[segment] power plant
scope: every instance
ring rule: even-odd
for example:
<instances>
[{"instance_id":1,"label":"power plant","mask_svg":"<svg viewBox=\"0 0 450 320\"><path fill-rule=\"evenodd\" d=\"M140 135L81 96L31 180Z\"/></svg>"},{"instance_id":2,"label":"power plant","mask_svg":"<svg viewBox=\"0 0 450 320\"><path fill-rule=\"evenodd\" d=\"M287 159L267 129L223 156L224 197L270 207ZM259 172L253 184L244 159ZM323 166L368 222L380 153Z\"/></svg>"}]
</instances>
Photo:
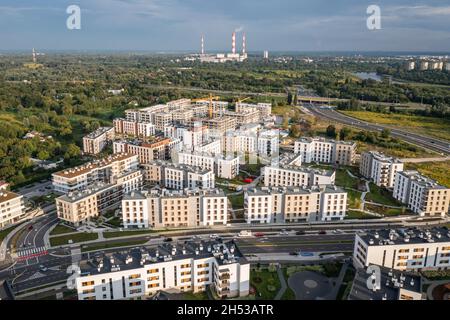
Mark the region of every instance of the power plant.
<instances>
[{"instance_id":1,"label":"power plant","mask_svg":"<svg viewBox=\"0 0 450 320\"><path fill-rule=\"evenodd\" d=\"M223 63L228 61L241 62L247 59L246 44L246 36L243 32L242 39L242 49L241 53L237 52L236 43L236 31L232 32L231 45L231 53L227 53L207 54L205 52L205 38L203 34L201 37L201 49L200 54L193 55L185 59L188 60L199 60L202 62L206 62Z\"/></svg>"}]
</instances>

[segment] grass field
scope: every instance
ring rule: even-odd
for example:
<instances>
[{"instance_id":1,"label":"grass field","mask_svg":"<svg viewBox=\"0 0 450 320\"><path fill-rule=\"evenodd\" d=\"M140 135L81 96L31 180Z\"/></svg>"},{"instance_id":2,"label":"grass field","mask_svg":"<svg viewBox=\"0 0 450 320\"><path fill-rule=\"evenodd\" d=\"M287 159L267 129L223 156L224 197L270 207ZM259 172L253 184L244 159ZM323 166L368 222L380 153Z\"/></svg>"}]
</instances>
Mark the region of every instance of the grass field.
<instances>
[{"instance_id":1,"label":"grass field","mask_svg":"<svg viewBox=\"0 0 450 320\"><path fill-rule=\"evenodd\" d=\"M157 232L153 230L134 230L132 231L118 231L104 232L104 238L109 238L124 237L136 235L142 235L149 234Z\"/></svg>"},{"instance_id":2,"label":"grass field","mask_svg":"<svg viewBox=\"0 0 450 320\"><path fill-rule=\"evenodd\" d=\"M346 215L345 219L376 219L377 217L363 212L352 210L348 210Z\"/></svg>"},{"instance_id":3,"label":"grass field","mask_svg":"<svg viewBox=\"0 0 450 320\"><path fill-rule=\"evenodd\" d=\"M12 226L14 227L10 227L1 231L0 232L0 245L1 243L6 236L18 226Z\"/></svg>"},{"instance_id":4,"label":"grass field","mask_svg":"<svg viewBox=\"0 0 450 320\"><path fill-rule=\"evenodd\" d=\"M94 240L98 239L98 234L96 233L83 233L79 232L81 233L50 238L50 242L51 246L57 246L64 245L68 244L68 241L71 240L75 243Z\"/></svg>"},{"instance_id":5,"label":"grass field","mask_svg":"<svg viewBox=\"0 0 450 320\"><path fill-rule=\"evenodd\" d=\"M446 161L444 162L435 162L413 163L408 163L405 165L406 169L411 170L417 170L422 174L436 181L445 186L450 188L450 161Z\"/></svg>"},{"instance_id":6,"label":"grass field","mask_svg":"<svg viewBox=\"0 0 450 320\"><path fill-rule=\"evenodd\" d=\"M251 270L251 286L256 289L256 300L272 300L278 292L281 287L276 270L275 272L271 272L266 269L259 270Z\"/></svg>"},{"instance_id":7,"label":"grass field","mask_svg":"<svg viewBox=\"0 0 450 320\"><path fill-rule=\"evenodd\" d=\"M347 193L347 197L348 207L350 208L359 209L361 202L360 197L361 199L361 192L356 191L352 190L345 189L345 190Z\"/></svg>"},{"instance_id":8,"label":"grass field","mask_svg":"<svg viewBox=\"0 0 450 320\"><path fill-rule=\"evenodd\" d=\"M415 133L424 134L441 139L450 140L450 119L439 118L399 114L387 114L364 111L341 111L346 115L370 122L384 125L388 125L402 129L413 130Z\"/></svg>"},{"instance_id":9,"label":"grass field","mask_svg":"<svg viewBox=\"0 0 450 320\"><path fill-rule=\"evenodd\" d=\"M90 245L83 245L81 250L82 252L93 251L111 248L120 247L124 247L141 245L147 242L147 240L129 240L131 241L117 242L112 242L106 243L108 242L97 243Z\"/></svg>"},{"instance_id":10,"label":"grass field","mask_svg":"<svg viewBox=\"0 0 450 320\"><path fill-rule=\"evenodd\" d=\"M378 187L378 186L373 183L370 183L370 192L366 194L366 196L365 200L370 201L381 204L392 206L401 206L401 203L400 203L393 198L391 193L386 189Z\"/></svg>"},{"instance_id":11,"label":"grass field","mask_svg":"<svg viewBox=\"0 0 450 320\"><path fill-rule=\"evenodd\" d=\"M242 192L241 194L228 196L229 199L232 205L233 209L242 209L244 206L244 195Z\"/></svg>"},{"instance_id":12,"label":"grass field","mask_svg":"<svg viewBox=\"0 0 450 320\"><path fill-rule=\"evenodd\" d=\"M403 212L402 208L387 208L385 207L368 204L366 202L365 207L365 208L368 212L369 211L385 215L386 216L397 216L403 214ZM406 210L405 209L405 214L409 213Z\"/></svg>"},{"instance_id":13,"label":"grass field","mask_svg":"<svg viewBox=\"0 0 450 320\"><path fill-rule=\"evenodd\" d=\"M50 235L58 235L68 233L76 232L76 230L74 229L61 224L58 224L50 233Z\"/></svg>"}]
</instances>

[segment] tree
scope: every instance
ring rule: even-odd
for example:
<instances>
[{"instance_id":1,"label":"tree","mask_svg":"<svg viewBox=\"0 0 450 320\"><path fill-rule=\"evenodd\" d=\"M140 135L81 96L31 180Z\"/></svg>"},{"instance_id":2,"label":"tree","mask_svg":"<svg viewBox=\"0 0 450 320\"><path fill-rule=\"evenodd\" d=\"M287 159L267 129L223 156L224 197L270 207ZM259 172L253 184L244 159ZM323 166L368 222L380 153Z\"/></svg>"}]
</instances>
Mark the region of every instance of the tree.
<instances>
[{"instance_id":1,"label":"tree","mask_svg":"<svg viewBox=\"0 0 450 320\"><path fill-rule=\"evenodd\" d=\"M383 129L381 133L381 137L385 139L389 138L390 136L391 131L389 129L385 128L386 129Z\"/></svg>"},{"instance_id":2,"label":"tree","mask_svg":"<svg viewBox=\"0 0 450 320\"><path fill-rule=\"evenodd\" d=\"M344 140L350 136L351 132L352 131L348 128L346 127L342 127L344 128L341 128L339 132L339 136L340 140Z\"/></svg>"},{"instance_id":3,"label":"tree","mask_svg":"<svg viewBox=\"0 0 450 320\"><path fill-rule=\"evenodd\" d=\"M326 129L326 134L327 136L332 138L336 138L337 133L336 131L336 127L333 125L329 125Z\"/></svg>"},{"instance_id":4,"label":"tree","mask_svg":"<svg viewBox=\"0 0 450 320\"><path fill-rule=\"evenodd\" d=\"M48 152L44 150L40 150L37 154L38 159L42 160L46 160L49 159L50 156Z\"/></svg>"},{"instance_id":5,"label":"tree","mask_svg":"<svg viewBox=\"0 0 450 320\"><path fill-rule=\"evenodd\" d=\"M287 103L288 105L292 105L293 99L292 93L290 92L288 92L287 99Z\"/></svg>"},{"instance_id":6,"label":"tree","mask_svg":"<svg viewBox=\"0 0 450 320\"><path fill-rule=\"evenodd\" d=\"M64 155L65 160L66 159L69 159L77 157L81 154L81 152L80 148L76 145L72 143L67 146L66 151Z\"/></svg>"}]
</instances>

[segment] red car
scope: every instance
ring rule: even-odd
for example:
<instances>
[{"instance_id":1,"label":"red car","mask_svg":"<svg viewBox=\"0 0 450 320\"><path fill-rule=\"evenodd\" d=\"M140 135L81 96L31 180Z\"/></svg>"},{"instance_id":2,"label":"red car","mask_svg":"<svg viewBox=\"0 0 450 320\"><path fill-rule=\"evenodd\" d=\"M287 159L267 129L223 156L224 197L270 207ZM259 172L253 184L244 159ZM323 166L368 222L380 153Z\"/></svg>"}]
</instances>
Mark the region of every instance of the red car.
<instances>
[{"instance_id":1,"label":"red car","mask_svg":"<svg viewBox=\"0 0 450 320\"><path fill-rule=\"evenodd\" d=\"M257 237L261 237L265 235L264 234L260 232L254 234L256 238Z\"/></svg>"},{"instance_id":2,"label":"red car","mask_svg":"<svg viewBox=\"0 0 450 320\"><path fill-rule=\"evenodd\" d=\"M249 178L247 178L243 180L245 183L252 183L253 181L253 179Z\"/></svg>"}]
</instances>

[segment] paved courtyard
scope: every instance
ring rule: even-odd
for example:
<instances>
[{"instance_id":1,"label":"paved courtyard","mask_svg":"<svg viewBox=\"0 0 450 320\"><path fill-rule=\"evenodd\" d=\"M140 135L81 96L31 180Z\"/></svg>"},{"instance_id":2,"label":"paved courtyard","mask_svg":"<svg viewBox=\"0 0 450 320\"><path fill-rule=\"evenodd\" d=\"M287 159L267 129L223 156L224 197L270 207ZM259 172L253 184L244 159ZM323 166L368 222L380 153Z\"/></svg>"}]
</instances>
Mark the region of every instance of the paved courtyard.
<instances>
[{"instance_id":1,"label":"paved courtyard","mask_svg":"<svg viewBox=\"0 0 450 320\"><path fill-rule=\"evenodd\" d=\"M289 287L294 291L297 300L326 300L331 299L330 294L331 296L333 290L333 286L330 279L326 277L315 272L309 271L302 271L294 274L289 277L288 282Z\"/></svg>"}]
</instances>

